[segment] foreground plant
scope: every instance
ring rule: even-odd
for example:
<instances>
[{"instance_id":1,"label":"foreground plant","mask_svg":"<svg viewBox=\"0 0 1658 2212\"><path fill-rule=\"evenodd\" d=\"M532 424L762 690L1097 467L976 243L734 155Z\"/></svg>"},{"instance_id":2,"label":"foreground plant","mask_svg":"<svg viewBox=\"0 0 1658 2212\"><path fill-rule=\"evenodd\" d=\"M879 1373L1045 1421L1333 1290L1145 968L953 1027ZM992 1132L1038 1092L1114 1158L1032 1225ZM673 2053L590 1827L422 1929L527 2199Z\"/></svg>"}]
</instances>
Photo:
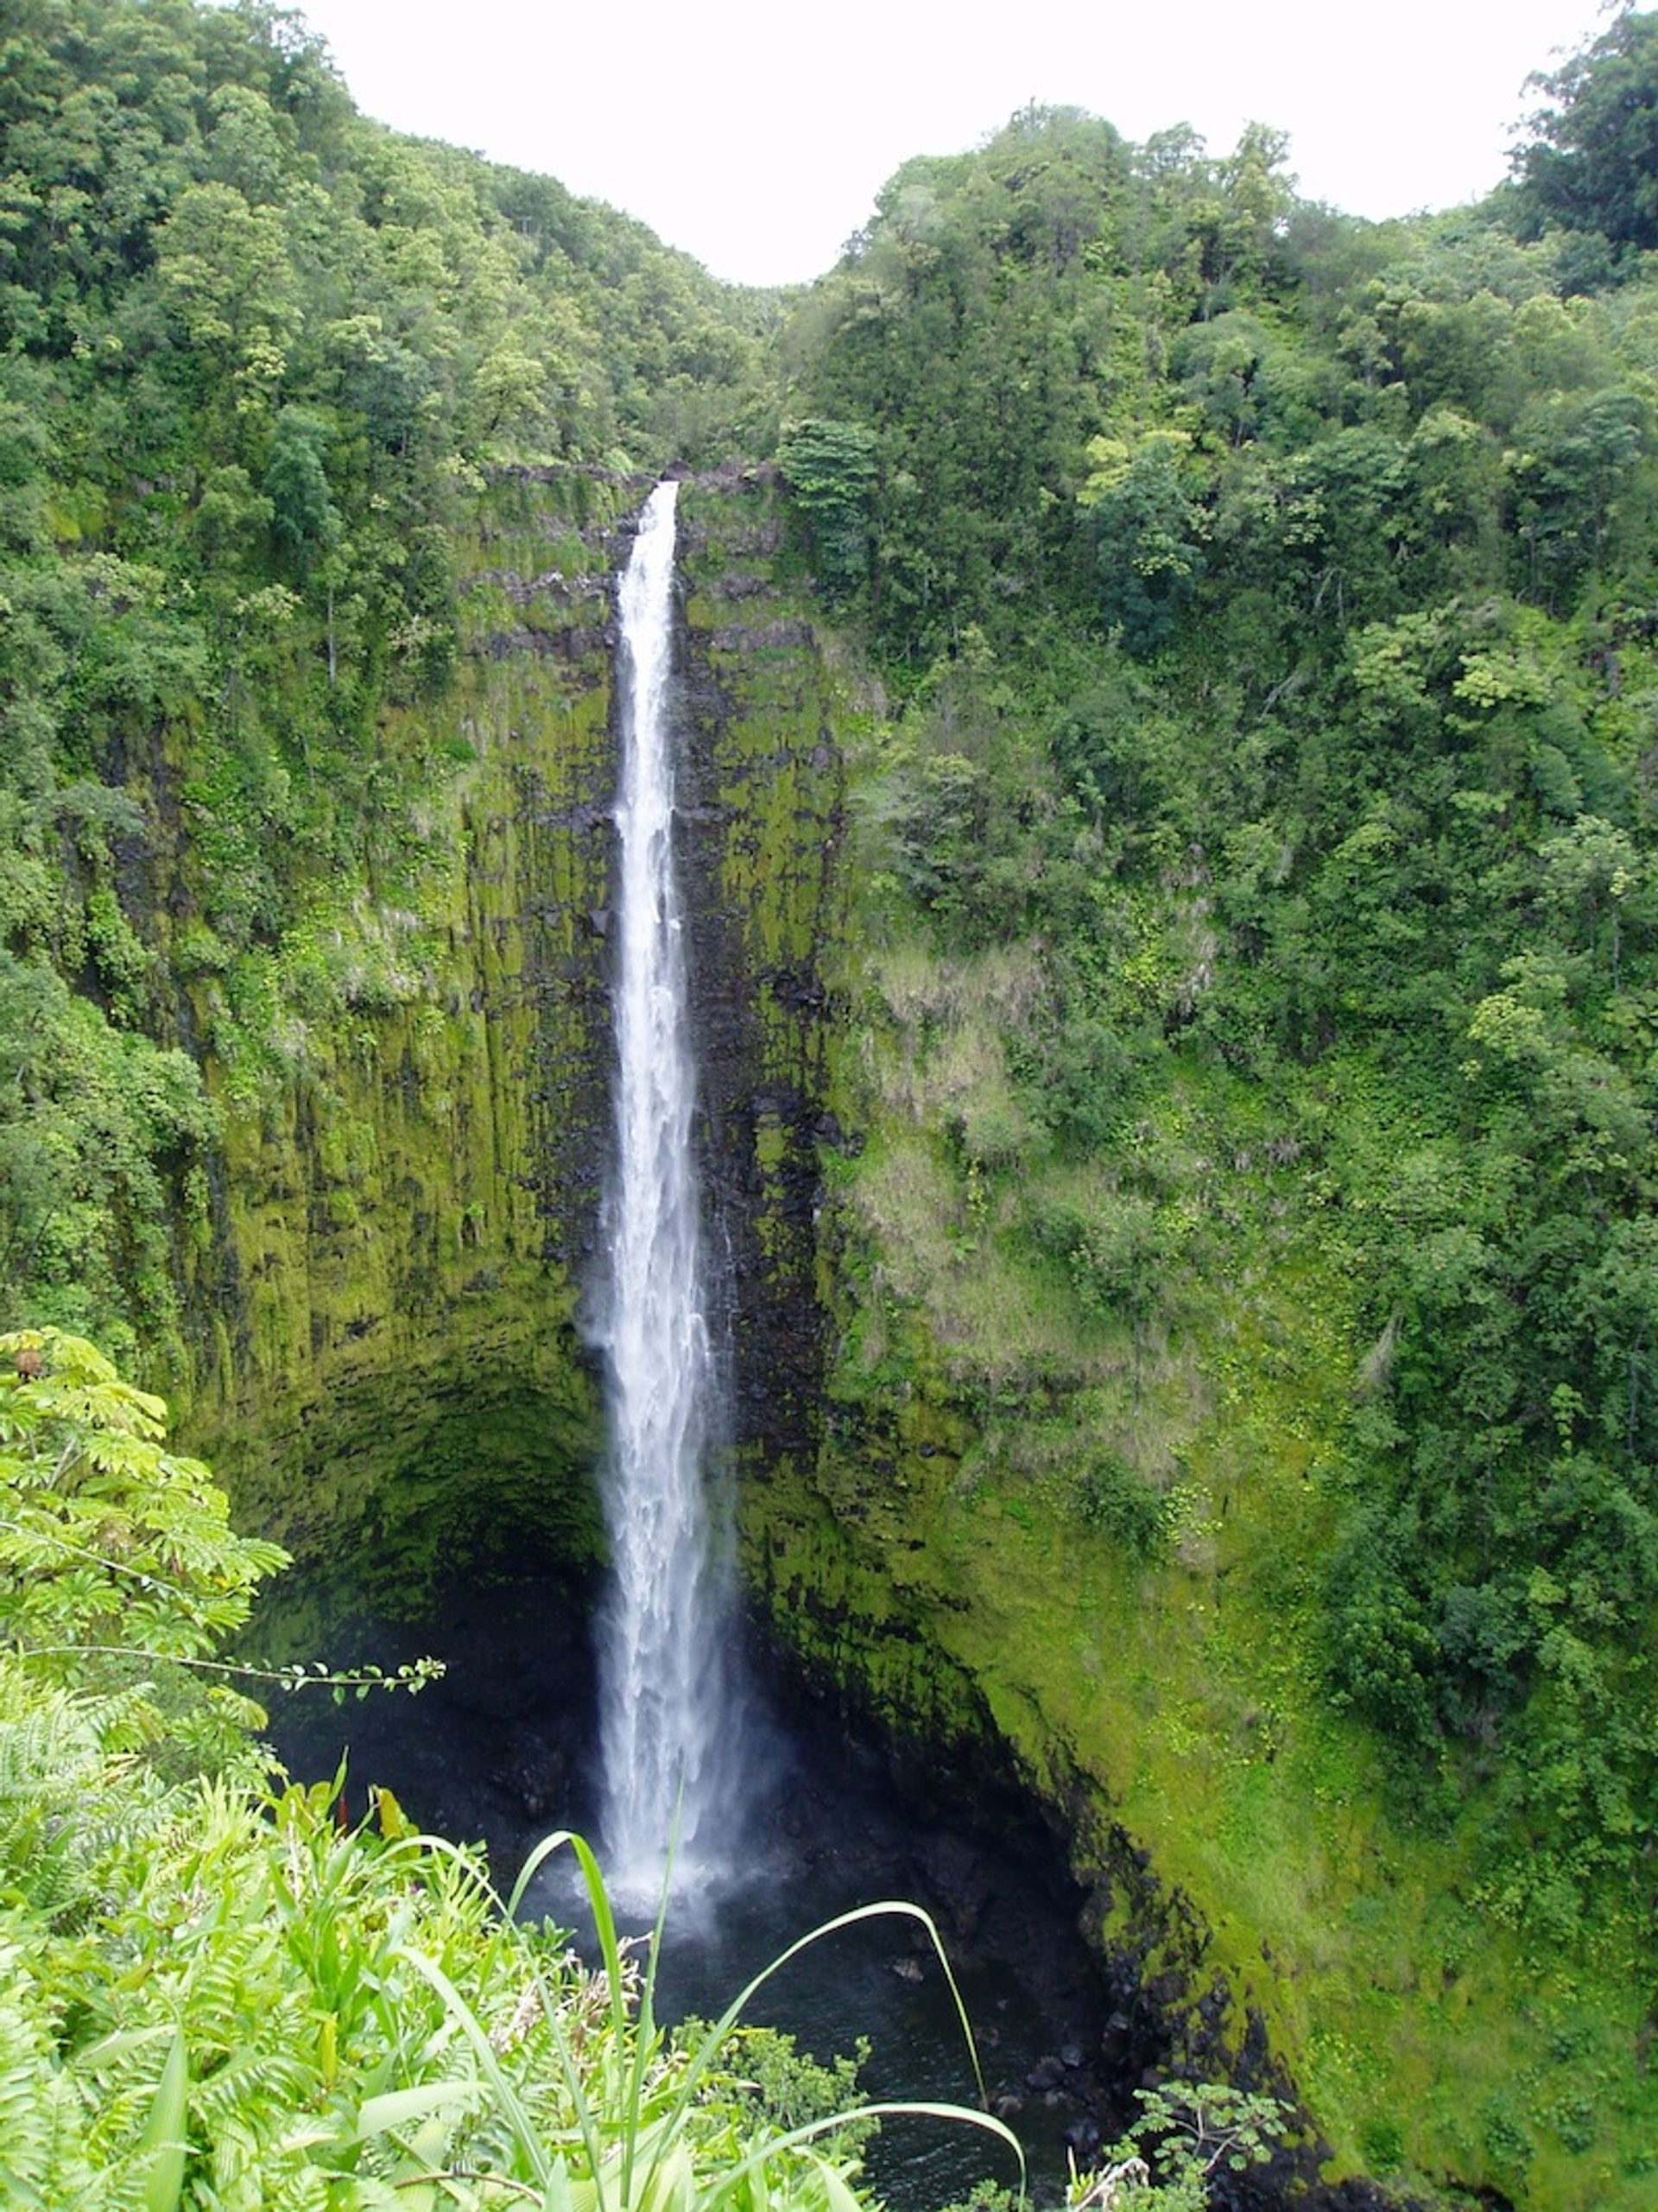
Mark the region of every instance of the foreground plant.
<instances>
[{"instance_id":1,"label":"foreground plant","mask_svg":"<svg viewBox=\"0 0 1658 2212\"><path fill-rule=\"evenodd\" d=\"M165 1451L163 1404L126 1385L90 1345L50 1331L0 1340L0 2202L42 2212L420 2212L534 2204L547 2212L851 2212L859 2126L890 2111L938 2112L1019 2147L1001 2122L958 2107L866 2105L781 2126L756 2107L732 2032L753 1993L814 1941L879 1911L932 1923L911 1905L870 1906L807 1937L753 1981L720 2019L674 2045L654 2013L660 1923L640 1964L623 1954L593 1854L574 1836L549 1838L503 1901L472 1854L413 1831L389 1793L377 1793L371 1822L342 1832L337 1785L269 1787L255 1705L218 1681L194 1684L188 1670L208 1665L282 1553L234 1535L206 1468ZM555 1848L578 1858L598 1935L598 1968L585 1969L558 1931L518 1921L527 1882Z\"/></svg>"},{"instance_id":2,"label":"foreground plant","mask_svg":"<svg viewBox=\"0 0 1658 2212\"><path fill-rule=\"evenodd\" d=\"M1108 2151L1101 2165L1074 2178L1067 2196L1068 2212L1203 2212L1212 2201L1212 2183L1268 2162L1292 2120L1291 2109L1279 2098L1223 2084L1174 2082L1135 2092L1142 2110L1137 2127Z\"/></svg>"},{"instance_id":3,"label":"foreground plant","mask_svg":"<svg viewBox=\"0 0 1658 2212\"><path fill-rule=\"evenodd\" d=\"M678 2041L664 2033L655 2011L656 1974L664 1930L661 1915L636 1969L617 1935L600 1867L583 1838L560 1830L533 1853L493 1927L522 1978L518 1999L503 2034L433 1959L410 1947L403 1960L439 1995L459 2034L452 2075L389 2105L399 2119L421 2114L423 2128L408 2149L425 2164L400 2176L400 2188L421 2179L446 2192L441 2201L472 2203L466 2184L509 2189L549 2212L662 2212L694 2204L706 2212L729 2205L745 2212L853 2212L857 2144L883 2117L922 2117L977 2127L1000 2140L1014 2155L1023 2194L1023 2152L1009 2129L985 2112L952 2104L909 2101L850 2104L781 2129L758 2119L732 2062L741 2063L738 2022L756 1992L813 1946L866 1919L897 1915L924 1929L955 1998L977 2074L971 2034L934 1923L918 1906L894 1900L867 1905L824 1924L789 1947L746 1985L718 2018ZM544 1941L525 1932L517 1916L529 1882L553 1852L568 1848L577 1859L594 1924L600 1962L596 1974L571 1989L569 1951L549 1962ZM534 2038L552 2058L528 2086L506 2062ZM421 1837L408 1848L471 1862L439 1839Z\"/></svg>"},{"instance_id":4,"label":"foreground plant","mask_svg":"<svg viewBox=\"0 0 1658 2212\"><path fill-rule=\"evenodd\" d=\"M158 1755L162 1746L177 1772L237 1763L254 1778L269 1764L250 1740L265 1717L245 1691L326 1687L337 1695L380 1686L419 1689L442 1668L422 1659L387 1676L377 1668L256 1667L218 1655L225 1639L244 1626L258 1585L289 1562L281 1546L237 1534L229 1524L227 1499L204 1464L167 1449L165 1402L126 1383L92 1344L52 1327L0 1335L0 1635L39 1682L95 1689L144 1680L130 1716Z\"/></svg>"}]
</instances>

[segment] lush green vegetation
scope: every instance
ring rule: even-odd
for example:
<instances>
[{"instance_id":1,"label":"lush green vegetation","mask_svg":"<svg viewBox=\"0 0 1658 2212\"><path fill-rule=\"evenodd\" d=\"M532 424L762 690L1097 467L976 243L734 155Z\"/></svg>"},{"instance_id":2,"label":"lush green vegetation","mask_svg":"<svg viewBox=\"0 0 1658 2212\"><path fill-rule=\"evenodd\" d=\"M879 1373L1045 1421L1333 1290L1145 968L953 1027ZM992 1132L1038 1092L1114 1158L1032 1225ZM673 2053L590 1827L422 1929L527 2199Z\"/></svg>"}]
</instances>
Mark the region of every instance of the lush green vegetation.
<instances>
[{"instance_id":1,"label":"lush green vegetation","mask_svg":"<svg viewBox=\"0 0 1658 2212\"><path fill-rule=\"evenodd\" d=\"M1650 2100L1636 2059L1651 2003L1658 1816L1658 16L1629 13L1542 86L1513 181L1484 207L1381 226L1308 206L1271 130L1213 157L1188 132L1131 143L1074 112L1024 112L986 147L908 165L840 267L793 302L726 292L636 225L358 116L295 18L248 0L26 0L8 10L0 70L0 1322L97 1330L146 1382L189 1368L183 1316L193 1257L224 1244L226 1119L264 1131L300 1119L304 1076L402 1017L438 1026L452 881L469 865L457 545L513 478L554 471L577 525L622 471L685 460L775 460L797 581L863 643L885 694L856 736L836 1112L856 1143L828 1160L825 1296L838 1334L825 1467L862 1454L871 1486L892 1434L916 1487L858 1500L900 1545L925 1523L927 1569L975 1597L946 1631L989 1680L1017 1639L1038 1706L1242 1954L1267 1930L1294 1967L1272 2018L1342 2158L1375 2171L1452 2170L1532 2202L1621 2202L1650 2185ZM407 1846L340 1843L320 1799L254 1811L247 1712L184 1662L209 1658L268 1555L237 1548L193 1474L164 1491L177 1509L74 1566L26 1483L0 1561L19 1644L135 1642L180 1664L14 1655L16 1906L66 1946L14 2032L125 2177L111 2202L159 2191L165 2117L180 2094L161 2012L118 2019L98 1976L202 1867L281 1902L273 1832L295 1912L346 1911L393 2010L294 1993L288 1965L253 1960L262 1905L225 1917L245 2012L214 2012L220 1970L168 2000L184 2019L193 2126L219 2126L200 2047L220 2054L224 2126L241 2123L237 2024L267 2006L304 2012L256 2152L269 2202L322 2170L292 2117L326 2109L330 2158L382 2158L359 2107L396 2086L448 2081L440 1992L389 1965ZM577 2003L551 1958L524 1966L472 1873L442 1860L427 1952L486 2024L513 1974ZM124 1440L109 1448L154 1486L155 1417L87 1368L76 1418ZM1295 1839L1298 1820L1338 1808L1352 1862L1338 1939ZM1469 2113L1429 2108L1468 2011L1480 2088ZM75 2130L38 2100L41 2201L68 2188ZM401 2126L505 2126L491 2084ZM63 1818L92 1780L123 1794L120 1821L82 1834ZM541 548L553 584L586 586L579 529ZM361 1161L338 1125L339 1230ZM1445 1991L1416 1989L1428 1915Z\"/></svg>"},{"instance_id":2,"label":"lush green vegetation","mask_svg":"<svg viewBox=\"0 0 1658 2212\"><path fill-rule=\"evenodd\" d=\"M1658 1342L1648 1001L1658 982L1650 788L1658 674L1652 643L1655 295L1639 282L1562 298L1575 238L1535 230L1565 153L1534 149L1526 189L1477 213L1376 230L1296 206L1268 133L1218 162L1180 140L1135 149L1090 117L1029 113L978 154L902 170L851 257L803 309L794 336L811 415L787 434L781 456L826 590L869 624L902 703L865 793L864 857L897 941L921 925L940 960L1028 956L1016 1017L999 1023L1003 1093L945 1126L967 1195L1006 1248L1066 1283L1079 1320L1170 1327L1216 1251L1213 1161L1265 1126L1354 1272L1364 1346L1351 1413L1317 1474L1336 1529L1321 1599L1328 1688L1395 1747L1402 1791L1445 1812L1477 1791L1506 1839L1509 1907L1560 1923L1634 1885L1657 1805L1649 1640L1658 1579ZM1157 1507L1108 1460L1082 1472L1081 1510L1135 1550L1157 1540ZM1649 19L1629 18L1592 68L1568 73L1560 145L1643 40ZM1202 1126L1203 1160L1171 1157L1146 1137L1174 1097ZM1104 1203L1067 1196L1089 1161L1105 1168Z\"/></svg>"},{"instance_id":3,"label":"lush green vegetation","mask_svg":"<svg viewBox=\"0 0 1658 2212\"><path fill-rule=\"evenodd\" d=\"M1027 111L978 153L909 164L789 330L795 382L780 465L793 491L800 550L844 617L867 630L894 711L866 743L858 772L861 913L878 949L843 979L870 1042L850 1087L869 1141L842 1173L845 1306L837 1391L857 1437L924 1429L905 1393L933 1400L927 1450L954 1455L955 1489L902 1507L1007 1636L1078 1644L1009 1669L1069 1740L1111 1742L1104 1764L1137 1817L1178 1832L1164 1862L1273 1938L1326 1952L1298 1876L1262 1818L1336 1803L1370 1836L1402 1890L1454 1898L1461 1955L1484 1931L1498 2008L1598 1998L1554 2039L1578 2042L1578 2096L1543 2062L1517 2105L1499 2085L1534 2063L1510 2050L1471 2119L1421 2114L1416 2133L1383 2116L1389 2090L1306 2048L1325 2114L1374 2168L1407 2145L1541 2203L1639 2197L1636 2033L1655 1936L1647 1850L1657 1812L1652 805L1657 301L1643 258L1657 149L1658 17L1628 16L1546 86L1514 183L1482 208L1408 225L1362 225L1297 202L1271 133L1217 160L1185 134L1132 147L1085 115ZM1139 1613L1119 1696L1080 1687L1082 1592L1055 1588L1038 1622L975 1563L984 1544L1031 1553L1028 1575L1066 1573L1079 1544L1097 1587ZM1396 2083L1433 2006L1339 2001ZM998 1664L967 1629L934 1620L977 1679ZM1199 1742L1250 1772L1183 1780Z\"/></svg>"},{"instance_id":4,"label":"lush green vegetation","mask_svg":"<svg viewBox=\"0 0 1658 2212\"><path fill-rule=\"evenodd\" d=\"M160 1374L177 1370L177 1240L207 1236L213 1124L193 1060L212 1052L232 1104L256 1103L291 1074L308 1027L344 1028L421 992L424 880L443 860L421 827L421 803L465 763L457 740L388 741L388 713L445 691L457 650L452 534L487 471L550 463L579 472L716 454L765 435L764 298L729 294L630 222L539 180L394 136L359 117L294 16L262 3L204 10L187 0L32 0L7 12L0 111L0 1315L95 1326ZM179 857L188 914L155 912L160 863Z\"/></svg>"}]
</instances>

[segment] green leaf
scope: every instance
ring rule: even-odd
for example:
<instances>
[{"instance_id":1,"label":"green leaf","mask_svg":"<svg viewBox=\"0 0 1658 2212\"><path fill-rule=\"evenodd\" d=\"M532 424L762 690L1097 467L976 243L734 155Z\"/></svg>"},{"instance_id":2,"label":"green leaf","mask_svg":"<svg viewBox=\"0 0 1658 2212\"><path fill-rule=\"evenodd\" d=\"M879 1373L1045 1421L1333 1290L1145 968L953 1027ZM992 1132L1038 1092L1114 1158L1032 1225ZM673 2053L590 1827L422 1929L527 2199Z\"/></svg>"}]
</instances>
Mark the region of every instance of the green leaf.
<instances>
[{"instance_id":1,"label":"green leaf","mask_svg":"<svg viewBox=\"0 0 1658 2212\"><path fill-rule=\"evenodd\" d=\"M187 2145L184 2134L188 2083L187 2052L182 2029L176 2030L138 2145L139 2160L149 2159L149 2168L142 2195L143 2212L177 2212L182 2192Z\"/></svg>"},{"instance_id":2,"label":"green leaf","mask_svg":"<svg viewBox=\"0 0 1658 2212\"><path fill-rule=\"evenodd\" d=\"M464 2105L476 2095L476 2085L461 2080L417 2085L365 2099L358 2114L356 2139L360 2140L406 2126L414 2120L446 2108Z\"/></svg>"}]
</instances>

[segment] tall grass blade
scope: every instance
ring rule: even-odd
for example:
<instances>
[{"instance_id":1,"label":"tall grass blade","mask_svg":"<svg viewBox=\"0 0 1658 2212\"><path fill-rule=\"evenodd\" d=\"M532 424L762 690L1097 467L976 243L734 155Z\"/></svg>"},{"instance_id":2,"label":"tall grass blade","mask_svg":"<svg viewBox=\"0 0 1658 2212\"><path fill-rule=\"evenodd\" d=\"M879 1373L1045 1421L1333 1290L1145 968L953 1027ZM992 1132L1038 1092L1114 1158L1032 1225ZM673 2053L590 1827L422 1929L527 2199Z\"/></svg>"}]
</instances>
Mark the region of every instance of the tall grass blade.
<instances>
[{"instance_id":1,"label":"tall grass blade","mask_svg":"<svg viewBox=\"0 0 1658 2212\"><path fill-rule=\"evenodd\" d=\"M356 2140L408 2126L410 2122L468 2102L478 2094L475 2084L462 2081L451 2081L418 2085L369 2097L360 2107L357 2118Z\"/></svg>"},{"instance_id":2,"label":"tall grass blade","mask_svg":"<svg viewBox=\"0 0 1658 2212\"><path fill-rule=\"evenodd\" d=\"M702 2194L698 2212L712 2212L750 2177L785 2152L807 2147L814 2139L864 2120L890 2118L920 2118L972 2126L1003 2142L1013 2152L1018 2165L1020 2201L1023 2202L1027 2184L1027 2165L1022 2146L1011 2129L995 2115L958 2104L929 2101L882 2101L857 2106L803 2124L756 2147Z\"/></svg>"},{"instance_id":3,"label":"tall grass blade","mask_svg":"<svg viewBox=\"0 0 1658 2212\"><path fill-rule=\"evenodd\" d=\"M691 2057L681 2088L680 2108L687 2107L731 2030L755 1995L795 1958L827 1937L868 1921L887 1917L911 1919L925 1929L948 1986L972 2068L980 2101L987 2101L984 2076L965 2007L934 1921L923 1909L906 1900L883 1900L852 1909L822 1924L794 1941L751 1979L709 2029ZM987 2116L951 2106L950 2112L965 2114L977 2123ZM995 2126L1017 2145L999 2121Z\"/></svg>"},{"instance_id":4,"label":"tall grass blade","mask_svg":"<svg viewBox=\"0 0 1658 2212\"><path fill-rule=\"evenodd\" d=\"M592 1916L606 1982L611 2034L617 2051L626 2050L628 2022L621 1947L600 1865L586 1840L574 1831L561 1829L545 1837L527 1859L513 1886L505 1910L516 1928L518 1909L533 1878L555 1853L567 1846L576 1858ZM573 2102L598 2194L598 2212L607 2212L603 2173L604 2164L598 2132L582 2081L557 2025L557 2012L537 1965L532 1968L558 2046L567 2091ZM636 2128L641 2075L636 2070L630 2100L635 2120L627 2131L630 2139ZM623 2176L622 2203L630 2202L630 2156Z\"/></svg>"},{"instance_id":5,"label":"tall grass blade","mask_svg":"<svg viewBox=\"0 0 1658 2212\"><path fill-rule=\"evenodd\" d=\"M487 2034L471 2006L437 1963L413 1948L402 1947L397 1954L437 1992L453 2020L459 2025L471 2044L482 2070L525 2155L536 2183L545 2190L552 2182L552 2164L534 2122L518 2095L500 2066Z\"/></svg>"},{"instance_id":6,"label":"tall grass blade","mask_svg":"<svg viewBox=\"0 0 1658 2212\"><path fill-rule=\"evenodd\" d=\"M188 2084L187 2050L182 2028L176 2030L137 2147L140 2161L149 2163L142 2196L143 2212L176 2212L181 2196L187 2148L185 2133Z\"/></svg>"}]
</instances>

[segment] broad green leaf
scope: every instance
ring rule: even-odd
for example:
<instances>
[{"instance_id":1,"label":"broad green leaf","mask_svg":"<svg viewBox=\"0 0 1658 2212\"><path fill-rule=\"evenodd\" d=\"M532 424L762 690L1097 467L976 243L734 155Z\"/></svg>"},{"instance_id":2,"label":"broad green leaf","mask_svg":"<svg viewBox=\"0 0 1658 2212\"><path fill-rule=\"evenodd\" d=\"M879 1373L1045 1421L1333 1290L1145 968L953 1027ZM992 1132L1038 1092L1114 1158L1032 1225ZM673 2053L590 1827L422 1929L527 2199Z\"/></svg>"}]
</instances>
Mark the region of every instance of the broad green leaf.
<instances>
[{"instance_id":1,"label":"broad green leaf","mask_svg":"<svg viewBox=\"0 0 1658 2212\"><path fill-rule=\"evenodd\" d=\"M392 2129L405 2126L432 2114L465 2104L477 2095L477 2085L459 2080L414 2086L370 2097L361 2107L358 2114L357 2139L362 2140Z\"/></svg>"}]
</instances>

